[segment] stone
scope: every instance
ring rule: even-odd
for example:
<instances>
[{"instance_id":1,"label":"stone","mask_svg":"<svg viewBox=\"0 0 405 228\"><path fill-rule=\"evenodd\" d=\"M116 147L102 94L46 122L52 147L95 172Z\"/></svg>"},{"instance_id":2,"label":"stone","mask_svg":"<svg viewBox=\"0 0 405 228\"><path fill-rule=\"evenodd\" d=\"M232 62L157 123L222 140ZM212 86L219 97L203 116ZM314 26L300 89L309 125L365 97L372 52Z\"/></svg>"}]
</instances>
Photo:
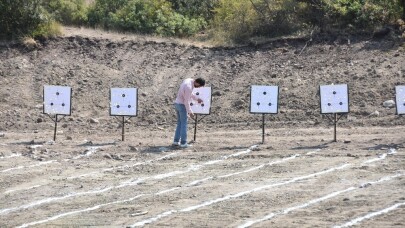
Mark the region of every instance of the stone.
<instances>
[{"instance_id":1,"label":"stone","mask_svg":"<svg viewBox=\"0 0 405 228\"><path fill-rule=\"evenodd\" d=\"M388 100L383 102L383 106L387 108L391 108L395 107L395 101L393 100Z\"/></svg>"},{"instance_id":2,"label":"stone","mask_svg":"<svg viewBox=\"0 0 405 228\"><path fill-rule=\"evenodd\" d=\"M37 118L36 123L40 123L44 121L43 120L42 118Z\"/></svg>"},{"instance_id":3,"label":"stone","mask_svg":"<svg viewBox=\"0 0 405 228\"><path fill-rule=\"evenodd\" d=\"M133 146L129 146L130 150L133 151L139 151L139 149L137 147Z\"/></svg>"},{"instance_id":4,"label":"stone","mask_svg":"<svg viewBox=\"0 0 405 228\"><path fill-rule=\"evenodd\" d=\"M98 120L94 118L90 118L89 121L91 123L96 124L94 123L99 123L99 120Z\"/></svg>"},{"instance_id":5,"label":"stone","mask_svg":"<svg viewBox=\"0 0 405 228\"><path fill-rule=\"evenodd\" d=\"M0 132L0 137L5 137L5 133Z\"/></svg>"},{"instance_id":6,"label":"stone","mask_svg":"<svg viewBox=\"0 0 405 228\"><path fill-rule=\"evenodd\" d=\"M66 136L66 140L71 140L74 139L70 136Z\"/></svg>"},{"instance_id":7,"label":"stone","mask_svg":"<svg viewBox=\"0 0 405 228\"><path fill-rule=\"evenodd\" d=\"M375 110L377 111L375 111L368 116L372 117L378 117L379 115L379 111Z\"/></svg>"}]
</instances>

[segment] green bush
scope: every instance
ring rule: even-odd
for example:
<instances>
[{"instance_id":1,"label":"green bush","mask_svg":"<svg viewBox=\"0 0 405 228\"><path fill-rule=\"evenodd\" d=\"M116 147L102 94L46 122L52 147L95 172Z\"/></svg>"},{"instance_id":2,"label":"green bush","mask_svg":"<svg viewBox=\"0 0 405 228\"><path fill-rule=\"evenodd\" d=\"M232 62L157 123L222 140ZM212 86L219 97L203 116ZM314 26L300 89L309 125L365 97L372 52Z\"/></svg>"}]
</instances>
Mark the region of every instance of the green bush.
<instances>
[{"instance_id":1,"label":"green bush","mask_svg":"<svg viewBox=\"0 0 405 228\"><path fill-rule=\"evenodd\" d=\"M41 0L33 0L29 1L25 0L2 0L0 3L0 39L13 39L20 38L26 36L32 36L35 30L41 25L49 23L51 21L48 14L46 12L41 6Z\"/></svg>"},{"instance_id":2,"label":"green bush","mask_svg":"<svg viewBox=\"0 0 405 228\"><path fill-rule=\"evenodd\" d=\"M297 0L306 4L306 10L304 20L323 29L327 28L360 30L369 30L376 27L392 23L401 17L402 9L400 0L337 0L333 1L327 0Z\"/></svg>"},{"instance_id":3,"label":"green bush","mask_svg":"<svg viewBox=\"0 0 405 228\"><path fill-rule=\"evenodd\" d=\"M214 9L217 5L219 2L219 0L166 0L172 4L172 7L176 12L185 16L194 18L195 17L201 17L205 19L206 21L211 20L214 16Z\"/></svg>"},{"instance_id":4,"label":"green bush","mask_svg":"<svg viewBox=\"0 0 405 228\"><path fill-rule=\"evenodd\" d=\"M88 9L86 5L84 0L42 0L42 3L45 9L52 15L54 19L61 23L69 25L82 25L87 24L87 19Z\"/></svg>"},{"instance_id":5,"label":"green bush","mask_svg":"<svg viewBox=\"0 0 405 228\"><path fill-rule=\"evenodd\" d=\"M215 14L214 18L212 22L212 36L215 41L221 43L225 43L242 42L253 35L254 32L257 27L258 16L252 5L252 3L248 0L220 0L219 4L214 10Z\"/></svg>"},{"instance_id":6,"label":"green bush","mask_svg":"<svg viewBox=\"0 0 405 228\"><path fill-rule=\"evenodd\" d=\"M178 13L173 10L171 3L165 0L152 0L148 1L142 0L128 0L118 1L113 4L109 1L103 0L96 0L96 3L89 13L89 21L92 26L100 26L107 29L111 29L136 32L140 33L161 35L166 36L188 36L194 34L206 26L206 21L202 18L191 18Z\"/></svg>"}]
</instances>

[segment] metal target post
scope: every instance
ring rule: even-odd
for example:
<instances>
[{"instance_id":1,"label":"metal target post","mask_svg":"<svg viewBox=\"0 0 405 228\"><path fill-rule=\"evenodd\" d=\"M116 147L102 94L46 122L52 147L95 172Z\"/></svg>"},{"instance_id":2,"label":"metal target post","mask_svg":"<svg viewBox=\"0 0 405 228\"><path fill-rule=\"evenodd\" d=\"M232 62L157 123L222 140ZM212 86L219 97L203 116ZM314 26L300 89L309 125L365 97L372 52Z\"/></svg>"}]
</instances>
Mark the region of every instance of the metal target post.
<instances>
[{"instance_id":1,"label":"metal target post","mask_svg":"<svg viewBox=\"0 0 405 228\"><path fill-rule=\"evenodd\" d=\"M266 143L265 142L265 120L266 114L278 114L278 110L279 106L278 102L279 96L279 87L277 86L255 85L251 85L250 92L250 105L249 112L252 114L262 114L262 144Z\"/></svg>"},{"instance_id":2,"label":"metal target post","mask_svg":"<svg viewBox=\"0 0 405 228\"><path fill-rule=\"evenodd\" d=\"M57 86L45 85L43 91L43 114L45 114L55 123L54 130L54 135L53 140L56 141L58 122L65 118L65 116L71 115L71 107L72 103L71 100L72 88L65 86ZM64 116L60 119L57 117L62 115Z\"/></svg>"},{"instance_id":3,"label":"metal target post","mask_svg":"<svg viewBox=\"0 0 405 228\"><path fill-rule=\"evenodd\" d=\"M125 141L125 116L122 116L122 141ZM130 117L126 120L129 120L134 116L128 116Z\"/></svg>"},{"instance_id":4,"label":"metal target post","mask_svg":"<svg viewBox=\"0 0 405 228\"><path fill-rule=\"evenodd\" d=\"M198 116L199 115L195 114L195 118L194 133L194 139L193 137L195 143L196 140L197 128L198 120Z\"/></svg>"},{"instance_id":5,"label":"metal target post","mask_svg":"<svg viewBox=\"0 0 405 228\"><path fill-rule=\"evenodd\" d=\"M265 140L265 114L262 114L262 144L264 144Z\"/></svg>"},{"instance_id":6,"label":"metal target post","mask_svg":"<svg viewBox=\"0 0 405 228\"><path fill-rule=\"evenodd\" d=\"M197 126L198 122L205 118L207 115L205 115L199 120L198 121L198 116L199 115L195 114L194 125L194 139L193 137L194 142L196 142L197 130Z\"/></svg>"},{"instance_id":7,"label":"metal target post","mask_svg":"<svg viewBox=\"0 0 405 228\"><path fill-rule=\"evenodd\" d=\"M333 142L337 142L337 124L340 119L346 114L350 113L349 98L349 88L347 84L341 84L337 85L332 84L332 85L319 85L320 105L320 114L326 114L326 116L329 120L334 126L334 133Z\"/></svg>"},{"instance_id":8,"label":"metal target post","mask_svg":"<svg viewBox=\"0 0 405 228\"><path fill-rule=\"evenodd\" d=\"M110 116L114 116L121 124L121 137L122 141L125 141L125 127L126 117L130 117L126 120L132 119L130 118L137 116L138 100L138 88L110 88Z\"/></svg>"},{"instance_id":9,"label":"metal target post","mask_svg":"<svg viewBox=\"0 0 405 228\"><path fill-rule=\"evenodd\" d=\"M123 116L122 119L122 141L126 140L125 139L125 116Z\"/></svg>"},{"instance_id":10,"label":"metal target post","mask_svg":"<svg viewBox=\"0 0 405 228\"><path fill-rule=\"evenodd\" d=\"M59 122L64 119L66 115L63 115L62 119L59 119L58 121L58 114L55 115L55 119L54 119L48 114L46 115L55 123L54 130L54 135L53 140L56 141L57 129L58 122Z\"/></svg>"}]
</instances>

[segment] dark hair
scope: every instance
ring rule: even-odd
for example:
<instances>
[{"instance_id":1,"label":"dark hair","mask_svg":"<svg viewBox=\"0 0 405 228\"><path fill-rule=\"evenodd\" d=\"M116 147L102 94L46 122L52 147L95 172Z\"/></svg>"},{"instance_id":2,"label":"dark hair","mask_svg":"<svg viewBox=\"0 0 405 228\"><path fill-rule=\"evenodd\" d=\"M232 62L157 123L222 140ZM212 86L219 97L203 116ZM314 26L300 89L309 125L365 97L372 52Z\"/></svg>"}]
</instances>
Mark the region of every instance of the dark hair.
<instances>
[{"instance_id":1,"label":"dark hair","mask_svg":"<svg viewBox=\"0 0 405 228\"><path fill-rule=\"evenodd\" d=\"M201 78L198 78L194 81L197 83L202 86L205 86L205 80Z\"/></svg>"}]
</instances>

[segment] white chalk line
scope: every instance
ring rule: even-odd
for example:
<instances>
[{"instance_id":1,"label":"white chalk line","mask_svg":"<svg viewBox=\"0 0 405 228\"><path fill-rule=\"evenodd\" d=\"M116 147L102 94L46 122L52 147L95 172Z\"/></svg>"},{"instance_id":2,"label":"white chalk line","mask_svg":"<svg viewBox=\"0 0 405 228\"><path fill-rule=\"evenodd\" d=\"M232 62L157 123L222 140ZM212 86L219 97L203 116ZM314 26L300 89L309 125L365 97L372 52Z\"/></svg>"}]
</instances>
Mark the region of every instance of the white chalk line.
<instances>
[{"instance_id":1,"label":"white chalk line","mask_svg":"<svg viewBox=\"0 0 405 228\"><path fill-rule=\"evenodd\" d=\"M5 159L13 158L14 157L19 157L23 155L21 154L13 154L9 156L0 157L0 160Z\"/></svg>"},{"instance_id":2,"label":"white chalk line","mask_svg":"<svg viewBox=\"0 0 405 228\"><path fill-rule=\"evenodd\" d=\"M4 173L16 170L25 169L27 169L41 166L49 164L59 162L56 160L51 160L49 161L41 162L37 164L26 166L19 166L15 167L0 171L0 173Z\"/></svg>"},{"instance_id":3,"label":"white chalk line","mask_svg":"<svg viewBox=\"0 0 405 228\"><path fill-rule=\"evenodd\" d=\"M344 168L350 165L349 164L345 164L340 166L336 167L323 171L304 176L293 178L291 180L262 186L256 188L222 197L208 201L204 202L200 204L181 209L177 210L171 210L160 214L156 216L136 223L130 226L131 227L143 226L151 223L175 213L189 212L204 207L217 203L236 198L238 198L245 195L264 190L269 188L274 187L285 185L296 182L296 181L310 178L315 176L320 175Z\"/></svg>"},{"instance_id":4,"label":"white chalk line","mask_svg":"<svg viewBox=\"0 0 405 228\"><path fill-rule=\"evenodd\" d=\"M267 163L267 164L256 166L262 168L266 166L270 166L274 164L282 163L295 158L299 156L300 155L294 155L290 157L289 157L276 161ZM183 187L175 187L173 188L167 189L159 191L160 192L155 193L155 195L159 195L166 194L174 191L179 190ZM51 217L51 221L52 219L53 220L73 214L76 214L76 210L71 212L65 213ZM200 180L194 181L184 186L189 187L197 184L193 184L195 183L201 183L212 179L215 177L211 177ZM104 204L102 204L85 209L81 209L79 213L97 209L103 206L107 206ZM242 172L233 173L233 175L228 175L218 176L218 178L222 178L226 177L240 174L250 172L255 170L257 169L249 169ZM50 220L46 219L34 223L37 224L44 223L50 221ZM108 203L108 205L116 204L121 203L122 200L118 201ZM154 194L143 194L143 196L148 196ZM130 198L130 199L124 201L128 202L132 200L129 200L134 198ZM162 213L167 215L171 214L170 212L168 213ZM163 177L158 177L161 178ZM95 208L93 209L90 208Z\"/></svg>"},{"instance_id":5,"label":"white chalk line","mask_svg":"<svg viewBox=\"0 0 405 228\"><path fill-rule=\"evenodd\" d=\"M367 219L384 214L397 209L398 207L403 206L405 205L405 202L401 202L393 205L387 208L383 209L379 211L373 212L361 217L356 218L342 225L336 226L334 226L334 228L349 227L354 225Z\"/></svg>"},{"instance_id":6,"label":"white chalk line","mask_svg":"<svg viewBox=\"0 0 405 228\"><path fill-rule=\"evenodd\" d=\"M91 172L84 174L67 177L66 179L72 179L79 178L87 176L91 176L97 174L98 174L116 169L119 169L125 167L134 167L140 165L148 164L153 162L156 161L162 160L177 154L177 151L176 153L172 153L161 157L157 159L150 160L145 162L141 162L134 164L130 166L123 166L108 168ZM24 191L40 187L45 186L48 184L45 184L41 185L37 185L24 188L21 188L13 190L6 191L4 194L8 194L13 193L19 191ZM99 148L93 147L91 147L88 153L78 156L75 157L71 159L65 159L65 161L69 161L73 159L78 159L82 157L86 157L89 156L95 152ZM91 149L91 148L95 148L96 149ZM0 213L1 215L1 210Z\"/></svg>"},{"instance_id":7,"label":"white chalk line","mask_svg":"<svg viewBox=\"0 0 405 228\"><path fill-rule=\"evenodd\" d=\"M9 194L20 190L22 189L14 189L6 191L5 190L4 194ZM23 189L27 190L37 188L42 186L44 185L36 185L32 186L29 187Z\"/></svg>"},{"instance_id":8,"label":"white chalk line","mask_svg":"<svg viewBox=\"0 0 405 228\"><path fill-rule=\"evenodd\" d=\"M103 206L114 204L122 203L123 199L119 201L111 202L107 204L104 204L95 206L88 208L61 214L53 216L53 217L43 220L35 222L29 223L30 224L34 224L34 225L47 222L53 220L73 214L84 212L88 211L95 210ZM155 193L155 195L160 195L175 191L181 189L181 187L174 187L174 188L162 190L162 191ZM283 159L279 161L271 162L265 165L270 165L279 163L287 161L294 158L298 157L300 155L293 155L293 156L286 158ZM139 197L137 196L126 200L123 201L127 202L131 201L134 199ZM151 194L143 194L143 196L153 195ZM188 187L194 184L188 184L187 187ZM213 179L211 178L207 178L206 180ZM201 183L201 180L197 181ZM25 226L27 226L26 223Z\"/></svg>"},{"instance_id":9,"label":"white chalk line","mask_svg":"<svg viewBox=\"0 0 405 228\"><path fill-rule=\"evenodd\" d=\"M297 177L292 179L288 181L272 184L266 185L252 189L247 191L241 192L234 194L229 195L209 201L201 203L201 204L193 206L179 210L171 210L171 213L170 213L165 216L163 216L166 212L160 214L156 217L150 218L136 223L132 225L131 226L131 227L142 226L146 225L158 220L157 218L162 218L172 214L176 212L187 212L201 208L207 206L220 202L239 197L269 188L274 187L280 186L296 182L301 180L308 179L315 176L331 172L337 170L345 168L351 164L344 164L344 165L316 173L301 177ZM370 159L374 161L371 162L374 162L378 160L372 159ZM386 157L385 155L384 158Z\"/></svg>"},{"instance_id":10,"label":"white chalk line","mask_svg":"<svg viewBox=\"0 0 405 228\"><path fill-rule=\"evenodd\" d=\"M179 153L175 152L161 157L157 159L154 159L143 162L139 162L132 165L127 165L115 167L102 169L102 170L95 171L84 174L77 175L73 176L67 177L67 179L73 179L80 178L93 175L102 173L110 171L117 169L126 168L132 168L141 165L149 164L154 162L157 161L163 160L167 158L171 157L178 154Z\"/></svg>"},{"instance_id":11,"label":"white chalk line","mask_svg":"<svg viewBox=\"0 0 405 228\"><path fill-rule=\"evenodd\" d=\"M159 174L151 177L131 179L126 181L121 182L119 185L106 187L102 189L98 189L84 192L75 193L71 193L64 196L56 197L52 197L36 201L29 204L11 208L7 208L0 210L0 215L8 214L8 213L21 210L30 208L55 201L58 201L78 196L93 194L99 194L113 189L117 189L125 187L137 185L149 179L161 179L187 173L193 171L195 171L210 163L208 161L202 165L191 165L188 169L181 171L174 171L170 173L164 174ZM254 145L247 150L240 152L227 156L223 156L222 161L237 154L243 154L251 152L253 148L258 146Z\"/></svg>"},{"instance_id":12,"label":"white chalk line","mask_svg":"<svg viewBox=\"0 0 405 228\"><path fill-rule=\"evenodd\" d=\"M7 169L0 171L0 173L4 173L16 170L33 168L53 163L61 163L57 160L49 160L51 161L40 162L36 164L24 166L19 166ZM91 154L96 152L99 147L91 147L87 149L89 150L87 154L77 156L71 159L64 159L64 161L76 160L77 159L84 157L90 156ZM34 145L29 148L36 150L36 148L42 147L42 145Z\"/></svg>"},{"instance_id":13,"label":"white chalk line","mask_svg":"<svg viewBox=\"0 0 405 228\"><path fill-rule=\"evenodd\" d=\"M326 200L347 192L351 191L356 190L363 187L365 185L363 184L359 186L361 187L350 187L346 189L339 191L334 192L322 197L314 199L302 204L282 210L279 212L274 212L267 215L262 218L255 220L248 221L241 225L237 227L239 228L246 228L258 223L266 221L280 215L285 215L293 211L311 206L312 205ZM376 181L368 182L366 183L372 184L376 184L391 180L398 177L405 175L403 174L395 174L397 175L383 177Z\"/></svg>"},{"instance_id":14,"label":"white chalk line","mask_svg":"<svg viewBox=\"0 0 405 228\"><path fill-rule=\"evenodd\" d=\"M97 205L93 207L75 211L65 213L54 216L44 220L34 222L23 224L20 226L17 227L22 228L23 228L44 223L58 219L62 217L63 217L76 214L85 212L99 209L101 207L110 205L113 203L107 203L103 204ZM131 201L132 201L143 196L143 194L139 194L141 195L138 195L129 199L118 201L117 202L121 203L125 203Z\"/></svg>"},{"instance_id":15,"label":"white chalk line","mask_svg":"<svg viewBox=\"0 0 405 228\"><path fill-rule=\"evenodd\" d=\"M141 180L132 180L128 182L124 182L117 186L113 187L114 186L104 188L102 189L98 189L90 191L78 193L74 193L59 197L53 197L37 201L30 204L21 206L19 207L4 209L0 210L0 215L9 213L13 211L17 211L21 209L26 209L46 203L65 199L78 196L90 194L97 194L105 192L115 188L120 188L128 186L136 185L144 181L145 180L139 179ZM177 153L171 153L173 154L166 155L161 157L155 160L160 160L168 157L168 156L176 154ZM27 188L25 189L30 189L46 185L46 184L42 185L38 185ZM149 162L150 162L154 160L150 160ZM13 191L12 189L11 192Z\"/></svg>"}]
</instances>

